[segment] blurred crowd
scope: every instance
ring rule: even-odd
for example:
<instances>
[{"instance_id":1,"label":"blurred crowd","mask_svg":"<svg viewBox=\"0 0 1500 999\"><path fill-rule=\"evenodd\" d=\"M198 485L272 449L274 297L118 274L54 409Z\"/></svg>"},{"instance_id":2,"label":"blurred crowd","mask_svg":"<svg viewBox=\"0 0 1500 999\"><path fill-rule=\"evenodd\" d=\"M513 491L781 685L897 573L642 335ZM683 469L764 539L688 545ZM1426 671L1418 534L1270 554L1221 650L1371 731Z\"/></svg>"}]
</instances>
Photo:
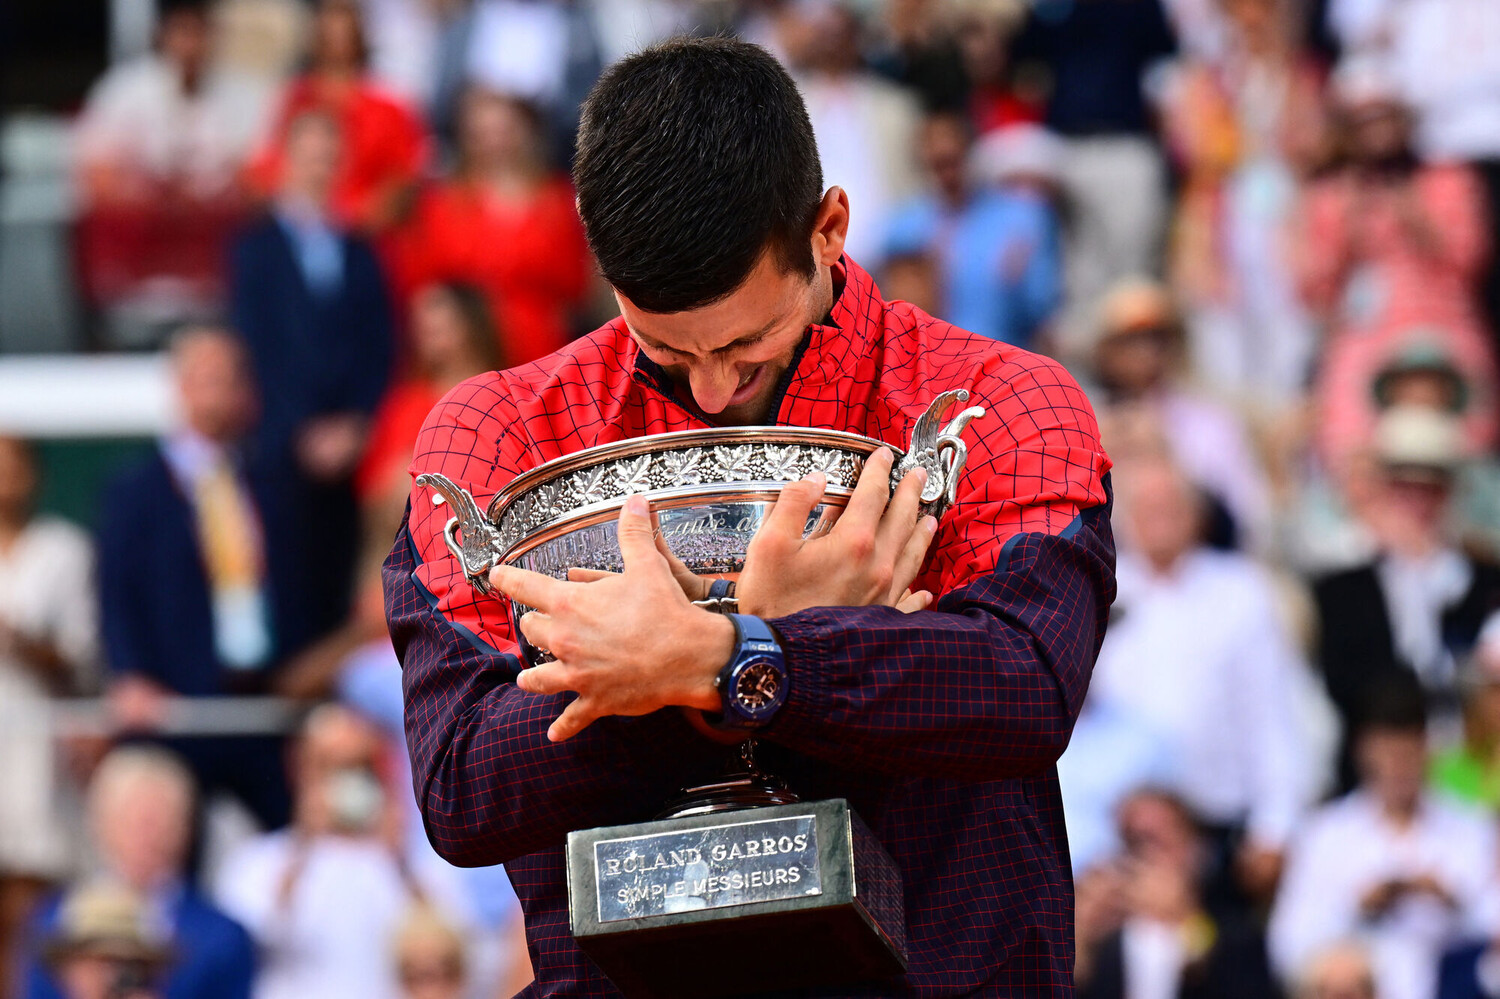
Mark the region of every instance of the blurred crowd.
<instances>
[{"instance_id":1,"label":"blurred crowd","mask_svg":"<svg viewBox=\"0 0 1500 999\"><path fill-rule=\"evenodd\" d=\"M973 331L1058 357L1089 390L1114 467L1119 597L1085 707L1060 768L1076 883L1079 992L1088 997L1296 996L1311 999L1500 998L1500 430L1500 2L1461 0L159 0L153 44L110 65L76 116L74 260L95 349L166 351L183 419L140 463L120 471L101 498L95 535L34 509L42 470L29 442L0 437L0 986L24 998L428 998L511 995L531 974L503 871L451 869L427 847L404 758L399 667L383 625L378 569L408 494L411 445L429 407L463 378L541 356L614 315L589 259L567 177L578 104L603 65L674 32L734 31L775 51L804 91L829 183L850 192L849 253L885 291ZM181 734L181 704L272 693L313 705L295 730ZM107 735L58 729L47 709L84 694L104 698Z\"/></svg>"}]
</instances>

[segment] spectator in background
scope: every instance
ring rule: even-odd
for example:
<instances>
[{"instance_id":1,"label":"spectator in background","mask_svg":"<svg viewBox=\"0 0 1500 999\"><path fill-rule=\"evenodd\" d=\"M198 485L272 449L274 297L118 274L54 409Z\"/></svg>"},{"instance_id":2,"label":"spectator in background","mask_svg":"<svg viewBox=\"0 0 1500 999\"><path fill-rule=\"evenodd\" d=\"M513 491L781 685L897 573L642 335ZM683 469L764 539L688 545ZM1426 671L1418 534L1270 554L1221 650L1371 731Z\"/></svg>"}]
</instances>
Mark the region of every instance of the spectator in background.
<instances>
[{"instance_id":1,"label":"spectator in background","mask_svg":"<svg viewBox=\"0 0 1500 999\"><path fill-rule=\"evenodd\" d=\"M460 115L460 156L456 175L431 187L420 198L409 230L403 234L406 282L411 289L438 280L460 280L483 288L502 339L499 346L508 366L531 362L564 346L573 333L573 315L587 295L592 264L568 179L550 166L536 109L520 100L473 86L464 95Z\"/></svg>"},{"instance_id":2,"label":"spectator in background","mask_svg":"<svg viewBox=\"0 0 1500 999\"><path fill-rule=\"evenodd\" d=\"M1270 405L1283 406L1302 392L1311 368L1315 343L1310 320L1298 297L1290 225L1304 175L1323 158L1322 73L1301 46L1291 0L1216 0L1227 26L1227 49L1212 62L1189 59L1177 70L1166 90L1164 132L1185 178L1177 205L1169 265L1173 283L1190 316L1196 366L1211 383Z\"/></svg>"},{"instance_id":3,"label":"spectator in background","mask_svg":"<svg viewBox=\"0 0 1500 999\"><path fill-rule=\"evenodd\" d=\"M1370 447L1380 415L1396 406L1411 405L1438 411L1459 420L1461 456L1473 459L1489 451L1497 440L1497 387L1495 366L1486 345L1474 338L1453 338L1443 329L1416 327L1398 333L1346 343L1328 362L1316 401L1318 413L1317 443L1334 471L1344 477L1349 473L1351 456Z\"/></svg>"},{"instance_id":4,"label":"spectator in background","mask_svg":"<svg viewBox=\"0 0 1500 999\"><path fill-rule=\"evenodd\" d=\"M1320 404L1336 413L1342 398L1366 398L1371 356L1388 358L1415 329L1440 338L1442 349L1456 358L1483 358L1463 366L1484 369L1493 380L1494 360L1476 304L1477 280L1489 249L1483 193L1474 174L1462 165L1421 165L1410 148L1410 120L1389 79L1372 62L1356 60L1341 64L1332 84L1345 164L1310 187L1303 210L1301 282L1308 303L1323 316L1331 332L1319 388ZM1347 442L1330 427L1323 450L1339 471L1351 448L1369 441Z\"/></svg>"},{"instance_id":5,"label":"spectator in background","mask_svg":"<svg viewBox=\"0 0 1500 999\"><path fill-rule=\"evenodd\" d=\"M293 754L297 809L293 828L254 839L226 859L216 893L221 905L251 930L263 959L253 994L258 999L396 999L401 993L397 962L389 948L406 913L418 899L441 909L450 918L464 915L455 871L429 852L408 854L401 805L392 795L393 773L377 729L344 707L323 704L306 719Z\"/></svg>"},{"instance_id":6,"label":"spectator in background","mask_svg":"<svg viewBox=\"0 0 1500 999\"><path fill-rule=\"evenodd\" d=\"M916 155L920 109L909 93L863 68L860 50L860 21L848 0L790 0L779 13L778 38L802 95L817 139L824 178L836 178L859 210L851 218L845 249L850 258L875 274L883 262L884 239L893 209L919 189L919 172Z\"/></svg>"},{"instance_id":7,"label":"spectator in background","mask_svg":"<svg viewBox=\"0 0 1500 999\"><path fill-rule=\"evenodd\" d=\"M106 487L98 536L103 645L112 675L109 692L118 722L128 730L150 733L163 723L165 696L210 696L266 690L268 671L309 638L305 602L300 596L302 562L284 494L274 476L248 464L239 445L254 415L254 391L243 345L228 332L207 328L187 331L173 342L171 361L183 421L140 465L127 470ZM272 737L196 738L175 744L192 767L205 793L229 789L269 828L286 823L289 812L281 739Z\"/></svg>"},{"instance_id":8,"label":"spectator in background","mask_svg":"<svg viewBox=\"0 0 1500 999\"><path fill-rule=\"evenodd\" d=\"M314 22L309 70L284 93L270 136L251 164L251 182L265 198L284 198L288 174L299 169L291 163L294 130L311 111L327 117L339 135L340 151L325 208L334 223L367 233L382 232L397 220L426 162L428 149L424 125L414 110L370 80L365 72L369 59L360 6L352 0L320 0Z\"/></svg>"},{"instance_id":9,"label":"spectator in background","mask_svg":"<svg viewBox=\"0 0 1500 999\"><path fill-rule=\"evenodd\" d=\"M1440 719L1456 719L1456 663L1472 649L1486 616L1500 604L1500 567L1475 559L1458 548L1449 536L1447 517L1454 474L1462 457L1453 418L1421 407L1405 406L1388 411L1378 427L1375 480L1362 514L1378 549L1374 559L1315 581L1314 594L1319 616L1319 659L1328 691L1344 723L1345 740L1341 755L1340 785L1348 789L1354 776L1351 734L1362 723L1358 713L1370 690L1392 676L1416 679L1430 694Z\"/></svg>"},{"instance_id":10,"label":"spectator in background","mask_svg":"<svg viewBox=\"0 0 1500 999\"><path fill-rule=\"evenodd\" d=\"M397 930L393 946L402 999L462 999L469 994L468 944L461 931L429 907L418 905L409 912Z\"/></svg>"},{"instance_id":11,"label":"spectator in background","mask_svg":"<svg viewBox=\"0 0 1500 999\"><path fill-rule=\"evenodd\" d=\"M1087 886L1080 884L1079 967L1078 996L1082 999L1275 999L1279 994L1271 976L1262 935L1253 922L1235 913L1215 909L1204 894L1208 846L1188 806L1171 793L1148 789L1135 792L1121 804L1118 817L1123 852L1111 869L1096 871ZM1089 898L1096 893L1114 897Z\"/></svg>"},{"instance_id":12,"label":"spectator in background","mask_svg":"<svg viewBox=\"0 0 1500 999\"><path fill-rule=\"evenodd\" d=\"M1168 207L1165 164L1154 138L1142 80L1149 65L1173 52L1174 38L1159 0L1044 0L1033 5L1016 49L1017 61L1038 61L1048 66L1053 80L1045 124L1063 136L1068 148L1064 163L1064 188L1071 210L1066 251L1068 313L1061 330L1061 356L1079 361L1091 354L1092 309L1110 284L1129 275L1158 273Z\"/></svg>"},{"instance_id":13,"label":"spectator in background","mask_svg":"<svg viewBox=\"0 0 1500 999\"><path fill-rule=\"evenodd\" d=\"M72 846L60 808L62 775L57 770L48 703L54 696L84 693L94 687L97 658L97 607L88 597L94 574L93 546L84 531L60 519L34 513L39 481L36 453L26 441L0 435L0 774L0 932L0 982L9 981L9 957L17 928L49 882L66 873Z\"/></svg>"},{"instance_id":14,"label":"spectator in background","mask_svg":"<svg viewBox=\"0 0 1500 999\"><path fill-rule=\"evenodd\" d=\"M1294 994L1297 999L1379 999L1368 952L1356 943L1334 944L1311 959L1298 980Z\"/></svg>"},{"instance_id":15,"label":"spectator in background","mask_svg":"<svg viewBox=\"0 0 1500 999\"><path fill-rule=\"evenodd\" d=\"M76 134L77 173L83 206L77 235L81 286L90 303L103 310L109 346L151 344L160 327L218 309L224 292L223 254L231 231L247 207L238 177L267 115L269 96L260 81L215 67L205 3L175 1L164 4L154 52L110 69L93 88L79 117Z\"/></svg>"},{"instance_id":16,"label":"spectator in background","mask_svg":"<svg viewBox=\"0 0 1500 999\"><path fill-rule=\"evenodd\" d=\"M73 920L79 892L87 893L91 882L131 894L160 934L160 945L171 950L162 981L162 999L249 999L255 963L250 939L243 928L211 905L188 884L185 866L193 824L194 796L192 775L174 755L160 748L135 745L114 749L96 769L89 791L90 827L100 866L99 877L76 891L51 900L37 914L33 940L80 935L81 929ZM25 980L24 999L72 999L76 994L66 970L49 964L45 951L32 950Z\"/></svg>"},{"instance_id":17,"label":"spectator in background","mask_svg":"<svg viewBox=\"0 0 1500 999\"><path fill-rule=\"evenodd\" d=\"M963 115L950 111L928 115L921 129L921 155L931 180L931 192L895 209L886 234L886 258L928 254L936 261L941 298L937 314L960 328L1024 347L1030 346L1058 306L1061 296L1061 262L1057 224L1046 201L1031 191L981 187L975 182L971 130Z\"/></svg>"},{"instance_id":18,"label":"spectator in background","mask_svg":"<svg viewBox=\"0 0 1500 999\"><path fill-rule=\"evenodd\" d=\"M162 980L173 953L157 933L146 907L134 893L110 884L97 884L80 887L65 900L58 924L44 944L45 956L60 987L52 993L62 999L165 999Z\"/></svg>"},{"instance_id":19,"label":"spectator in background","mask_svg":"<svg viewBox=\"0 0 1500 999\"><path fill-rule=\"evenodd\" d=\"M1175 760L1169 739L1123 705L1104 697L1086 697L1065 752L1057 764L1073 872L1080 885L1120 852L1117 823L1118 811L1127 798L1142 787L1163 787L1172 777Z\"/></svg>"},{"instance_id":20,"label":"spectator in background","mask_svg":"<svg viewBox=\"0 0 1500 999\"><path fill-rule=\"evenodd\" d=\"M472 285L455 282L436 282L422 287L412 299L410 330L413 358L411 375L391 388L374 414L366 449L356 474L356 486L362 506L394 531L411 488L409 468L417 435L431 408L458 383L477 374L511 366L502 359L498 333L482 292Z\"/></svg>"},{"instance_id":21,"label":"spectator in background","mask_svg":"<svg viewBox=\"0 0 1500 999\"><path fill-rule=\"evenodd\" d=\"M1360 782L1355 791L1316 812L1295 839L1267 932L1274 965L1285 979L1295 980L1314 957L1331 945L1351 937L1368 944L1379 990L1386 999L1430 999L1434 995L1439 956L1463 934L1481 891L1494 875L1496 842L1492 819L1431 797L1424 789L1427 767L1425 704L1414 679L1397 677L1370 690L1356 736Z\"/></svg>"},{"instance_id":22,"label":"spectator in background","mask_svg":"<svg viewBox=\"0 0 1500 999\"><path fill-rule=\"evenodd\" d=\"M1500 231L1500 7L1486 0L1406 0L1388 3L1390 63L1404 101L1411 107L1417 122L1416 144L1424 159L1433 162L1464 162L1477 171L1488 193L1490 232ZM1483 281L1483 296L1491 335L1500 330L1500 254L1492 254Z\"/></svg>"},{"instance_id":23,"label":"spectator in background","mask_svg":"<svg viewBox=\"0 0 1500 999\"><path fill-rule=\"evenodd\" d=\"M1432 765L1431 782L1435 790L1476 806L1500 810L1500 614L1492 614L1486 620L1474 649L1459 677L1464 724L1462 741L1436 753Z\"/></svg>"},{"instance_id":24,"label":"spectator in background","mask_svg":"<svg viewBox=\"0 0 1500 999\"><path fill-rule=\"evenodd\" d=\"M325 113L305 112L287 127L281 186L268 216L244 233L234 247L231 276L232 321L248 347L263 409L256 433L259 460L291 485L300 528L299 551L319 571L318 584L307 596L313 629L320 632L336 625L347 613L360 529L351 478L365 446L368 420L383 393L392 367L393 322L385 279L370 244L338 223L332 201L341 149L338 127Z\"/></svg>"},{"instance_id":25,"label":"spectator in background","mask_svg":"<svg viewBox=\"0 0 1500 999\"><path fill-rule=\"evenodd\" d=\"M1265 896L1274 886L1282 852L1296 822L1316 788L1306 737L1299 726L1297 697L1306 669L1278 614L1273 584L1265 572L1241 555L1208 549L1202 543L1204 515L1200 494L1170 462L1159 458L1119 467L1117 531L1122 544L1117 569L1119 588L1113 619L1093 675L1090 697L1108 701L1149 725L1164 737L1174 765L1168 783L1212 828L1214 875L1226 890L1237 883L1252 896Z\"/></svg>"},{"instance_id":26,"label":"spectator in background","mask_svg":"<svg viewBox=\"0 0 1500 999\"><path fill-rule=\"evenodd\" d=\"M1237 413L1211 397L1191 391L1182 384L1186 366L1183 322L1166 288L1154 282L1136 279L1121 282L1110 289L1100 306L1101 328L1094 355L1094 374L1100 391L1094 395L1105 446L1118 460L1138 453L1168 455L1211 501L1208 537L1221 547L1261 548L1268 532L1270 490L1262 463Z\"/></svg>"},{"instance_id":27,"label":"spectator in background","mask_svg":"<svg viewBox=\"0 0 1500 999\"><path fill-rule=\"evenodd\" d=\"M1027 15L1027 5L1010 0L972 0L958 6L960 15L955 29L961 54L961 67L969 83L967 110L976 131L982 135L1022 124L1035 124L1044 120L1046 112L1045 73L1038 73L1035 64L1016 67L1012 50Z\"/></svg>"}]
</instances>

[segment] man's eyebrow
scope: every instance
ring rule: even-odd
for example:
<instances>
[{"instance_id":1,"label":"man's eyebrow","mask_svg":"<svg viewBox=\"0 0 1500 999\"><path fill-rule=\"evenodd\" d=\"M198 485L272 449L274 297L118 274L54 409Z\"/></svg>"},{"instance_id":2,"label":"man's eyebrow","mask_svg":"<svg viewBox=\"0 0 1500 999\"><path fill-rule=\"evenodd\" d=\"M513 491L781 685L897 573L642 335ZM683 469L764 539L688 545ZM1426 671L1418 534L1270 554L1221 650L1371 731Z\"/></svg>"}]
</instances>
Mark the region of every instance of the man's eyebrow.
<instances>
[{"instance_id":1,"label":"man's eyebrow","mask_svg":"<svg viewBox=\"0 0 1500 999\"><path fill-rule=\"evenodd\" d=\"M769 321L758 330L743 335L720 347L714 349L719 352L756 343L768 336L782 320L780 316ZM627 327L645 347L677 353L685 352L660 342L627 323Z\"/></svg>"}]
</instances>

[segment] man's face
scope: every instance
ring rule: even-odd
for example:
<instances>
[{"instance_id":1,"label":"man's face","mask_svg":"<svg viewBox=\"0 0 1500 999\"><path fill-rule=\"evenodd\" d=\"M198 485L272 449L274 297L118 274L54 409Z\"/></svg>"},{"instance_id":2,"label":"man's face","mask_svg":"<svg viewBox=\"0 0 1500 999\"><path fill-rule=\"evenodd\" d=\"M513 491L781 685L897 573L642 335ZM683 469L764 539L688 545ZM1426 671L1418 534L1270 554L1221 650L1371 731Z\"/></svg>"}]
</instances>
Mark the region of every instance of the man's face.
<instances>
[{"instance_id":1,"label":"man's face","mask_svg":"<svg viewBox=\"0 0 1500 999\"><path fill-rule=\"evenodd\" d=\"M117 788L115 793L95 803L94 829L97 846L114 874L137 889L148 890L179 874L187 851L191 825L191 803L181 788L165 780L142 778L127 790Z\"/></svg>"},{"instance_id":2,"label":"man's face","mask_svg":"<svg viewBox=\"0 0 1500 999\"><path fill-rule=\"evenodd\" d=\"M1362 734L1357 745L1357 755L1364 784L1384 807L1394 810L1410 809L1420 795L1426 778L1427 760L1425 740L1421 732L1391 728L1373 727Z\"/></svg>"},{"instance_id":3,"label":"man's face","mask_svg":"<svg viewBox=\"0 0 1500 999\"><path fill-rule=\"evenodd\" d=\"M203 338L184 346L177 359L177 382L184 417L189 426L210 439L227 443L243 432L253 419L256 402L243 350L236 342L226 337Z\"/></svg>"},{"instance_id":4,"label":"man's face","mask_svg":"<svg viewBox=\"0 0 1500 999\"><path fill-rule=\"evenodd\" d=\"M822 319L833 298L830 267L820 263L811 279L803 273L785 273L768 250L742 285L726 298L697 309L676 313L646 313L617 291L615 295L628 328L645 355L664 369L672 380L712 422L723 425L747 425L769 422L777 383L790 364L808 326Z\"/></svg>"}]
</instances>

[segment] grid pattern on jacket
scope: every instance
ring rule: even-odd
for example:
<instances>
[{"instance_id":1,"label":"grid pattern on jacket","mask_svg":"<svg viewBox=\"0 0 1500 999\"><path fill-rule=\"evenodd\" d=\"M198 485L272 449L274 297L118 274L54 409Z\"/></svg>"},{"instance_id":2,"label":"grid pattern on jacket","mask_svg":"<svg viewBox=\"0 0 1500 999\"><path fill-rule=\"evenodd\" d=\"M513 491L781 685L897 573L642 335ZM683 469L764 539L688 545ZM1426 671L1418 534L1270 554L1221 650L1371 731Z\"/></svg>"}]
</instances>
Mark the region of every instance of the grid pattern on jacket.
<instances>
[{"instance_id":1,"label":"grid pattern on jacket","mask_svg":"<svg viewBox=\"0 0 1500 999\"><path fill-rule=\"evenodd\" d=\"M777 423L854 431L901 445L929 400L949 388L968 388L989 413L969 427L970 463L917 584L939 593L938 612L906 616L887 608L815 609L779 619L792 679L790 700L765 735L763 757L805 797L846 796L893 855L904 876L911 968L898 982L834 994L909 995L1007 994L1020 988L1071 991L1071 885L1054 767L1083 698L1113 592L1113 548L1108 523L1107 464L1088 403L1072 379L1052 361L960 331L903 303L885 303L866 273L851 263L828 324L813 326L777 411ZM475 595L444 548L440 531L446 512L419 491L386 568L387 612L403 663L414 774L429 835L442 853L460 864L506 863L525 908L539 995L615 995L613 988L578 950L568 931L562 841L570 829L643 820L681 785L715 771L724 752L701 741L674 710L638 719L605 719L564 744L547 743L544 732L563 704L561 697L525 694L513 685L514 647L500 601ZM470 489L482 505L517 474L546 460L596 444L705 424L675 399L617 321L539 363L464 382L433 411L419 440L413 472L439 471Z\"/></svg>"}]
</instances>

